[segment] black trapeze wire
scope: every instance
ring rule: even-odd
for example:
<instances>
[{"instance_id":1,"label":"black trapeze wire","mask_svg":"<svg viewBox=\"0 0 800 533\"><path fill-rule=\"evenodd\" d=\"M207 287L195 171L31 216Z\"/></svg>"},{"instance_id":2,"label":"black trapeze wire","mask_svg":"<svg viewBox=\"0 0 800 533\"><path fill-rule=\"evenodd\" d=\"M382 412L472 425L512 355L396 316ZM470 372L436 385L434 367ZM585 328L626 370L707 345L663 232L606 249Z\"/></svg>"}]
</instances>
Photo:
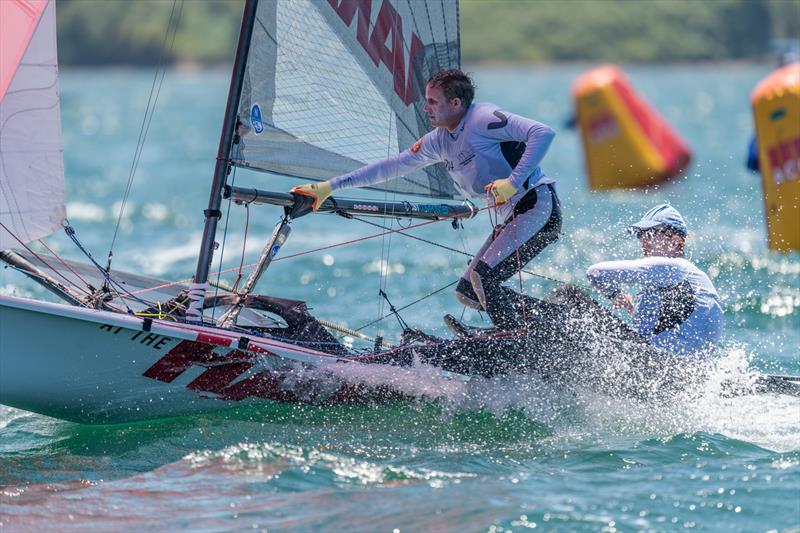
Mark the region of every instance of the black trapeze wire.
<instances>
[{"instance_id":1,"label":"black trapeze wire","mask_svg":"<svg viewBox=\"0 0 800 533\"><path fill-rule=\"evenodd\" d=\"M443 291L456 284L459 280L455 280L427 294L422 297L399 308L393 308L391 312L384 315L353 330L357 332L369 327L391 316L397 315L399 317L398 313L438 293Z\"/></svg>"},{"instance_id":2,"label":"black trapeze wire","mask_svg":"<svg viewBox=\"0 0 800 533\"><path fill-rule=\"evenodd\" d=\"M461 250L417 236L398 230L392 230L392 228L352 215L348 217L375 227L389 231L393 231L409 238L416 240L453 252L472 258L475 256L468 252ZM564 285L567 282L523 269L522 272L526 274Z\"/></svg>"}]
</instances>

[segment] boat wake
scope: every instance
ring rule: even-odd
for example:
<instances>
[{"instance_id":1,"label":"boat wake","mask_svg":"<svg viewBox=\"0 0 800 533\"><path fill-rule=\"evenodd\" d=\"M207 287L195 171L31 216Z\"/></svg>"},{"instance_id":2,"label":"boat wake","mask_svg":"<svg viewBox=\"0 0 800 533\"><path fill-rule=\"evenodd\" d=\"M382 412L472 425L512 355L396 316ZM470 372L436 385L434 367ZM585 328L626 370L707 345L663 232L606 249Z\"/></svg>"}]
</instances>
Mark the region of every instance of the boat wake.
<instances>
[{"instance_id":1,"label":"boat wake","mask_svg":"<svg viewBox=\"0 0 800 533\"><path fill-rule=\"evenodd\" d=\"M780 452L800 449L800 398L789 394L758 393L758 382L764 375L751 367L751 358L743 348L729 348L719 359L706 364L688 366L680 370L686 380L684 389L654 399L645 399L620 395L621 388L599 389L587 384L560 386L545 382L533 376L515 376L499 380L487 380L470 382L471 389L459 406L467 409L486 408L498 415L509 409L521 410L528 416L547 425L555 434L568 439L594 437L606 442L613 436L630 436L648 438L670 438L676 435L701 433L718 434Z\"/></svg>"},{"instance_id":2,"label":"boat wake","mask_svg":"<svg viewBox=\"0 0 800 533\"><path fill-rule=\"evenodd\" d=\"M398 366L383 364L353 362L309 367L297 365L283 382L283 386L296 392L300 389L308 389L304 397L314 403L324 403L345 388L359 392L359 396L376 399L400 396L425 400L438 400L455 401L467 395L469 390L467 381L453 374L443 373L439 368L415 360L413 366ZM373 395L366 392L373 391Z\"/></svg>"},{"instance_id":3,"label":"boat wake","mask_svg":"<svg viewBox=\"0 0 800 533\"><path fill-rule=\"evenodd\" d=\"M627 368L625 384L609 378L626 363L627 357L611 358L595 369L604 374L578 381L545 379L536 373L523 373L492 377L474 376L468 379L452 374L444 374L437 368L417 361L410 367L355 363L297 371L295 384L315 382L317 399L326 397L320 391L320 383L331 395L344 384L362 390L391 391L404 397L439 404L445 416L458 416L467 412L483 411L501 419L511 412L521 412L529 419L546 426L555 434L566 438L594 436L624 435L648 438L668 438L678 434L719 433L777 451L800 449L800 421L797 417L800 399L791 395L772 393L758 393L758 382L764 375L752 367L751 358L742 347L730 347L715 361L690 363L669 373L670 380L681 379L681 387L677 388L671 382L666 394L659 394L659 387L666 387L664 376L647 372L637 375ZM647 394L629 395L633 385Z\"/></svg>"}]
</instances>

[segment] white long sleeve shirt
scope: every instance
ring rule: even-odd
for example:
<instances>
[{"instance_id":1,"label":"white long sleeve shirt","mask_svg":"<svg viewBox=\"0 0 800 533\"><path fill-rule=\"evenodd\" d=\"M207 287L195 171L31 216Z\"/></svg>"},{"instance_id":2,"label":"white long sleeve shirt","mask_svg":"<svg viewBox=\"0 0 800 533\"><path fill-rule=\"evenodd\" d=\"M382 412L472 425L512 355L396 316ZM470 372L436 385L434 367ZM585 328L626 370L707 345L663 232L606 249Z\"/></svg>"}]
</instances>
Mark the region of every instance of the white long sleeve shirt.
<instances>
[{"instance_id":1,"label":"white long sleeve shirt","mask_svg":"<svg viewBox=\"0 0 800 533\"><path fill-rule=\"evenodd\" d=\"M591 266L586 273L591 284L607 297L613 299L621 293L623 284L639 285L634 312L634 324L639 334L653 345L673 353L686 355L710 353L723 334L724 318L719 296L707 275L685 258L648 257L636 260L603 262Z\"/></svg>"},{"instance_id":2,"label":"white long sleeve shirt","mask_svg":"<svg viewBox=\"0 0 800 533\"><path fill-rule=\"evenodd\" d=\"M539 166L555 135L554 131L542 123L504 111L491 103L473 103L469 108L453 133L444 128L437 128L423 136L417 143L397 155L382 161L372 163L354 171L330 180L333 189L367 186L407 174L438 162L443 162L452 178L465 193L476 198L486 197L485 186L497 179L509 178L518 191L508 203L500 207L509 212L527 190L536 186L554 181L543 174ZM514 169L503 154L500 142L513 141L526 143L525 149ZM527 189L523 185L528 180Z\"/></svg>"}]
</instances>

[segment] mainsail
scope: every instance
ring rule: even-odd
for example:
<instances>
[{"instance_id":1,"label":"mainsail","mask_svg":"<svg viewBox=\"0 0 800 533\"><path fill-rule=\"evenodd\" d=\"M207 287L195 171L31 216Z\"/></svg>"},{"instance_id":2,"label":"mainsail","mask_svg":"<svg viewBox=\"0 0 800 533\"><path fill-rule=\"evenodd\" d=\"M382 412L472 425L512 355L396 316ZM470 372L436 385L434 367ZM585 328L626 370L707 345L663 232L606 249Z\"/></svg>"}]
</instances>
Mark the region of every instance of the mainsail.
<instances>
[{"instance_id":1,"label":"mainsail","mask_svg":"<svg viewBox=\"0 0 800 533\"><path fill-rule=\"evenodd\" d=\"M258 5L238 109L240 142L231 155L234 165L314 180L330 178L402 151L431 129L423 109L425 80L436 71L460 66L458 1L424 2L417 0L269 0ZM374 187L382 190L447 199L461 198L442 165L438 165Z\"/></svg>"},{"instance_id":2,"label":"mainsail","mask_svg":"<svg viewBox=\"0 0 800 533\"><path fill-rule=\"evenodd\" d=\"M28 242L38 239L57 230L65 217L65 194L58 85L55 6L53 0L0 0L0 103L0 250L19 246L19 241Z\"/></svg>"}]
</instances>

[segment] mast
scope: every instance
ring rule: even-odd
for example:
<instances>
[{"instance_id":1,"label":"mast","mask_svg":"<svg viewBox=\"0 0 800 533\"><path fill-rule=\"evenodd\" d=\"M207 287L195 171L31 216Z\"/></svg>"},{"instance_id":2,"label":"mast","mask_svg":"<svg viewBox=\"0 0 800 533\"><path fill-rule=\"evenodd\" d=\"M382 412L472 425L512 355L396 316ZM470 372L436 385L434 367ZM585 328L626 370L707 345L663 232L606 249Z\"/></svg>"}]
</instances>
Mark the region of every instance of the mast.
<instances>
[{"instance_id":1,"label":"mast","mask_svg":"<svg viewBox=\"0 0 800 533\"><path fill-rule=\"evenodd\" d=\"M205 223L194 281L188 295L190 300L186 318L191 322L201 322L203 305L214 250L217 225L221 212L222 193L230 166L229 162L232 142L237 123L237 112L250 45L253 26L259 0L246 0L231 79L213 179L207 208L204 212Z\"/></svg>"}]
</instances>

